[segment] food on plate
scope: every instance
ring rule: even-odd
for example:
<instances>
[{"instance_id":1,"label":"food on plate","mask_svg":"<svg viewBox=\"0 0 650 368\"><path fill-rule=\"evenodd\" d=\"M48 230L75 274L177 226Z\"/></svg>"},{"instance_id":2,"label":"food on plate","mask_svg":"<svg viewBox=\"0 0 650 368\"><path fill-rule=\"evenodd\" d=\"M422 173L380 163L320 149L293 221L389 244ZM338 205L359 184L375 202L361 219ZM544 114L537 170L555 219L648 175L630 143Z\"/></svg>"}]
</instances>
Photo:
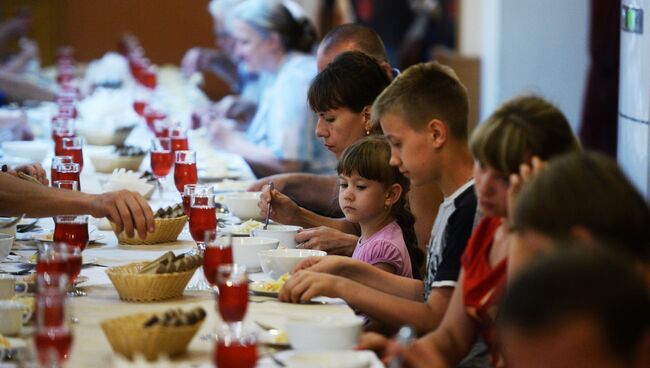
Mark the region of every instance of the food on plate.
<instances>
[{"instance_id":1,"label":"food on plate","mask_svg":"<svg viewBox=\"0 0 650 368\"><path fill-rule=\"evenodd\" d=\"M5 337L1 334L0 335L0 348L9 348L10 346L10 341Z\"/></svg>"},{"instance_id":2,"label":"food on plate","mask_svg":"<svg viewBox=\"0 0 650 368\"><path fill-rule=\"evenodd\" d=\"M206 312L202 307L197 307L189 311L184 311L180 308L176 309L171 309L161 314L155 314L145 321L144 326L145 328L149 328L159 326L173 327L194 325L204 320L206 316Z\"/></svg>"},{"instance_id":3,"label":"food on plate","mask_svg":"<svg viewBox=\"0 0 650 368\"><path fill-rule=\"evenodd\" d=\"M263 282L260 284L261 288L262 291L271 292L279 292L282 288L283 286L290 277L289 273L285 273L276 280L267 281Z\"/></svg>"},{"instance_id":4,"label":"food on plate","mask_svg":"<svg viewBox=\"0 0 650 368\"><path fill-rule=\"evenodd\" d=\"M153 261L149 263L140 270L139 274L160 274L178 272L184 272L198 268L202 263L202 257L199 255L191 255L181 254L176 257L173 252L169 251Z\"/></svg>"},{"instance_id":5,"label":"food on plate","mask_svg":"<svg viewBox=\"0 0 650 368\"><path fill-rule=\"evenodd\" d=\"M263 227L264 225L263 223L250 219L239 225L233 227L233 233L248 234L249 234L255 229Z\"/></svg>"}]
</instances>

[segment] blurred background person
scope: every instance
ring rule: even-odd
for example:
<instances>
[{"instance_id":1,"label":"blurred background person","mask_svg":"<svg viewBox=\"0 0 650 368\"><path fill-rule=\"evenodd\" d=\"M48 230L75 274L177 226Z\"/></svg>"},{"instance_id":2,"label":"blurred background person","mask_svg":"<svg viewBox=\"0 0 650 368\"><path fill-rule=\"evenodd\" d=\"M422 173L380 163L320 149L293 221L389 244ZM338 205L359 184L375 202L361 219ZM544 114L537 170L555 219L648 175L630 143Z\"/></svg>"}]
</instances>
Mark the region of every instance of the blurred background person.
<instances>
[{"instance_id":1,"label":"blurred background person","mask_svg":"<svg viewBox=\"0 0 650 368\"><path fill-rule=\"evenodd\" d=\"M316 74L316 60L309 54L316 39L315 29L310 22L299 14L295 14L280 1L248 0L234 8L228 27L234 41L235 56L249 72L258 73L269 79L263 91L256 113L245 133L241 133L232 128L226 119L218 118L210 122L209 130L214 143L221 148L242 155L251 166L257 176L263 176L285 172L298 172L327 173L333 171L335 159L318 141L314 133L316 119L307 102L307 90L312 79Z\"/></svg>"}]
</instances>

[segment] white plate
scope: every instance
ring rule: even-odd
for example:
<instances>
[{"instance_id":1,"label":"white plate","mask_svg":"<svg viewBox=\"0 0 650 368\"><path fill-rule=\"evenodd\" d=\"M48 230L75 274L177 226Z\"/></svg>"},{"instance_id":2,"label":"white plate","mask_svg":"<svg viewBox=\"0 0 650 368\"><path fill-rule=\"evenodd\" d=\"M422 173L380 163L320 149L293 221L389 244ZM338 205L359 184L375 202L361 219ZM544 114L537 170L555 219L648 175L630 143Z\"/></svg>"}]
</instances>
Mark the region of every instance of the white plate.
<instances>
[{"instance_id":1,"label":"white plate","mask_svg":"<svg viewBox=\"0 0 650 368\"><path fill-rule=\"evenodd\" d=\"M383 368L384 366L374 353L370 351L318 351L308 352L286 351L275 354L276 359L281 360L288 368L307 368L305 367L315 368ZM263 367L269 367L274 366L267 363L272 359L268 358L261 361Z\"/></svg>"},{"instance_id":2,"label":"white plate","mask_svg":"<svg viewBox=\"0 0 650 368\"><path fill-rule=\"evenodd\" d=\"M272 297L278 298L279 292L276 292L264 290L263 286L265 285L266 281L258 281L250 284L249 285L249 289L254 295Z\"/></svg>"}]
</instances>

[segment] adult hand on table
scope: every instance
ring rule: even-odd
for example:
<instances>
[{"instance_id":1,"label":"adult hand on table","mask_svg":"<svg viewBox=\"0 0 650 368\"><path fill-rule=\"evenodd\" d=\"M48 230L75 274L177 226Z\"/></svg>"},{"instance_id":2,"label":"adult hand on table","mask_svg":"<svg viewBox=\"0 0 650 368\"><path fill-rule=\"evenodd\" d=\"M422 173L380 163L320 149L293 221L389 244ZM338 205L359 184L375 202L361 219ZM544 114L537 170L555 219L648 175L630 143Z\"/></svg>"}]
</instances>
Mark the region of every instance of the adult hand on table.
<instances>
[{"instance_id":1,"label":"adult hand on table","mask_svg":"<svg viewBox=\"0 0 650 368\"><path fill-rule=\"evenodd\" d=\"M300 230L295 238L299 248L323 250L329 254L333 254L351 256L356 246L358 240L358 236L346 233L324 226Z\"/></svg>"},{"instance_id":2,"label":"adult hand on table","mask_svg":"<svg viewBox=\"0 0 650 368\"><path fill-rule=\"evenodd\" d=\"M140 237L144 238L147 232L153 232L155 228L154 214L146 201L140 194L124 190L116 192L110 192L98 195L94 195L90 205L90 214L95 217L99 218L106 217L117 226L116 232L120 233L124 230L129 237L134 237L134 228Z\"/></svg>"},{"instance_id":3,"label":"adult hand on table","mask_svg":"<svg viewBox=\"0 0 650 368\"><path fill-rule=\"evenodd\" d=\"M264 186L258 203L258 207L262 213L262 217L266 218L269 202L271 205L271 214L270 218L279 223L284 224L294 224L300 214L300 207L288 197L276 189L271 190L269 185Z\"/></svg>"},{"instance_id":4,"label":"adult hand on table","mask_svg":"<svg viewBox=\"0 0 650 368\"><path fill-rule=\"evenodd\" d=\"M292 275L280 291L278 297L279 300L285 302L298 303L310 301L312 298L320 296L333 297L338 297L342 288L348 280L342 277L323 273L308 271L300 271Z\"/></svg>"}]
</instances>

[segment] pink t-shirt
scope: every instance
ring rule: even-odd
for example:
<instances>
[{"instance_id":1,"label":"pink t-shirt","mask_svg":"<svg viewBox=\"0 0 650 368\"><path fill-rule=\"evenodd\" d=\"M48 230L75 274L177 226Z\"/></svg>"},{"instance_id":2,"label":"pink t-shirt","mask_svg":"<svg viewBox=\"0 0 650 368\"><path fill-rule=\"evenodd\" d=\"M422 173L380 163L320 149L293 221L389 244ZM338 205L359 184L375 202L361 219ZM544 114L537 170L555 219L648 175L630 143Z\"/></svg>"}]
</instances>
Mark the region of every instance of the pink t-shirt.
<instances>
[{"instance_id":1,"label":"pink t-shirt","mask_svg":"<svg viewBox=\"0 0 650 368\"><path fill-rule=\"evenodd\" d=\"M359 240L351 258L363 261L372 265L380 263L385 263L393 266L396 270L396 274L407 277L412 277L412 268L408 251L403 236L401 229L395 220L364 241Z\"/></svg>"}]
</instances>

